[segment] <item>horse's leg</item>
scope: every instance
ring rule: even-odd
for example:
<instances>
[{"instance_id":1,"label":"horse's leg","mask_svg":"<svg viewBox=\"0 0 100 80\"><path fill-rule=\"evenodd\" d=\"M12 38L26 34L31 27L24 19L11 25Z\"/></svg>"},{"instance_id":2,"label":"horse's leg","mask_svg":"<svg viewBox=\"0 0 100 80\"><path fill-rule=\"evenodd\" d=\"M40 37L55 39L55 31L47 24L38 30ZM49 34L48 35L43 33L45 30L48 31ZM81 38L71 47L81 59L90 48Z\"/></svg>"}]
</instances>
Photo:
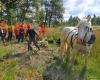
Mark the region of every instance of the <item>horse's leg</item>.
<instances>
[{"instance_id":1,"label":"horse's leg","mask_svg":"<svg viewBox=\"0 0 100 80\"><path fill-rule=\"evenodd\" d=\"M71 52L70 54L71 50L70 52L70 46L67 42L66 40L65 46L65 50L66 56L69 60L70 58Z\"/></svg>"},{"instance_id":2,"label":"horse's leg","mask_svg":"<svg viewBox=\"0 0 100 80\"><path fill-rule=\"evenodd\" d=\"M84 67L87 68L87 63L88 57L88 53L85 53L84 56Z\"/></svg>"},{"instance_id":3,"label":"horse's leg","mask_svg":"<svg viewBox=\"0 0 100 80\"><path fill-rule=\"evenodd\" d=\"M68 48L69 56L69 60L72 60L73 52L72 52L73 50L70 45Z\"/></svg>"},{"instance_id":4,"label":"horse's leg","mask_svg":"<svg viewBox=\"0 0 100 80\"><path fill-rule=\"evenodd\" d=\"M61 58L63 58L66 52L68 53L69 52L68 43L66 39L66 36L64 32L61 34L61 43L60 48Z\"/></svg>"},{"instance_id":5,"label":"horse's leg","mask_svg":"<svg viewBox=\"0 0 100 80\"><path fill-rule=\"evenodd\" d=\"M74 48L71 52L71 63L70 67L72 68L74 64L76 58L77 52L76 48L75 50Z\"/></svg>"}]
</instances>

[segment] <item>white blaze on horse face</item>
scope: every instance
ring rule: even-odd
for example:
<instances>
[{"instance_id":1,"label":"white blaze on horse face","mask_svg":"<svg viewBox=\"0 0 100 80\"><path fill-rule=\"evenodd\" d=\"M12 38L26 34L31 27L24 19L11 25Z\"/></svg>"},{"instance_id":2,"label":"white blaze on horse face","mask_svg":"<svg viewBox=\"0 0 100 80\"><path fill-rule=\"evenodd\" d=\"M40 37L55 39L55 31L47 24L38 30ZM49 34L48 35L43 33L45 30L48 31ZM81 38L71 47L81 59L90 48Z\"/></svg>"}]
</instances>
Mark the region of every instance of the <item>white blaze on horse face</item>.
<instances>
[{"instance_id":1,"label":"white blaze on horse face","mask_svg":"<svg viewBox=\"0 0 100 80\"><path fill-rule=\"evenodd\" d=\"M86 19L82 20L81 20L78 25L78 32L79 32L78 36L82 41L88 29L85 28L87 27L91 28L91 21L89 21Z\"/></svg>"},{"instance_id":2,"label":"white blaze on horse face","mask_svg":"<svg viewBox=\"0 0 100 80\"><path fill-rule=\"evenodd\" d=\"M91 16L87 16L86 18L88 23L89 23L89 27L92 28L91 23Z\"/></svg>"},{"instance_id":3,"label":"white blaze on horse face","mask_svg":"<svg viewBox=\"0 0 100 80\"><path fill-rule=\"evenodd\" d=\"M91 23L91 21L89 21L89 27L92 28Z\"/></svg>"}]
</instances>

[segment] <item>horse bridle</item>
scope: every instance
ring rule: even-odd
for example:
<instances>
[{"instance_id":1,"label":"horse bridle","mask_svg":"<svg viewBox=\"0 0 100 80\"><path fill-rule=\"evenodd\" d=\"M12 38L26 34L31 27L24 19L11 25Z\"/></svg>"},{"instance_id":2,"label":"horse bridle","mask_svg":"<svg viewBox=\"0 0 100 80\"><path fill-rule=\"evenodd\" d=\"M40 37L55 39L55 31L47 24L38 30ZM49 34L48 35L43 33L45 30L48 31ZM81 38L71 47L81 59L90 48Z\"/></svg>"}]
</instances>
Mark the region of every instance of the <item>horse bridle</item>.
<instances>
[{"instance_id":1,"label":"horse bridle","mask_svg":"<svg viewBox=\"0 0 100 80\"><path fill-rule=\"evenodd\" d=\"M93 32L92 28L89 28L88 26L84 27L88 29L87 30L82 41L82 44L86 46L87 43L89 46L89 43L85 41L87 35L89 31L93 33Z\"/></svg>"}]
</instances>

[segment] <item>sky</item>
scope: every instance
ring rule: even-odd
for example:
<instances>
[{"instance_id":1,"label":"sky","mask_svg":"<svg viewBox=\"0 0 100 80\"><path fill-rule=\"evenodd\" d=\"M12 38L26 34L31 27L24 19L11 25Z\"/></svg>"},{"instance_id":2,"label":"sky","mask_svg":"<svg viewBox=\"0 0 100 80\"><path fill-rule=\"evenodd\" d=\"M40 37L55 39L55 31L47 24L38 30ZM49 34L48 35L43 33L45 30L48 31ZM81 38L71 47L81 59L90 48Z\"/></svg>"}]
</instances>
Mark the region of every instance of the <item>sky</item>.
<instances>
[{"instance_id":1,"label":"sky","mask_svg":"<svg viewBox=\"0 0 100 80\"><path fill-rule=\"evenodd\" d=\"M76 16L77 16L81 19L89 14L92 16L95 14L98 16L100 16L100 0L63 0L64 4L65 11L64 16L64 20L69 20L67 19L71 16L69 15Z\"/></svg>"}]
</instances>

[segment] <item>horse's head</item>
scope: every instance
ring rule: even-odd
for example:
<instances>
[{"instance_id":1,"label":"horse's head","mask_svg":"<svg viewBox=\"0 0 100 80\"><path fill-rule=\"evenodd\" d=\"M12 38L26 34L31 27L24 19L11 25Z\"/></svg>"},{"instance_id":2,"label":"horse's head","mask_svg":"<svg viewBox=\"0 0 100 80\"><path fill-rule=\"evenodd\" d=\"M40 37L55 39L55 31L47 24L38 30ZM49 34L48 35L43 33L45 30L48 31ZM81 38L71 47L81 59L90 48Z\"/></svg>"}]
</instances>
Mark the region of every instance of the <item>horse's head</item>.
<instances>
[{"instance_id":1,"label":"horse's head","mask_svg":"<svg viewBox=\"0 0 100 80\"><path fill-rule=\"evenodd\" d=\"M78 25L78 36L81 40L83 45L92 45L95 41L95 36L92 29L91 22L91 17L89 16L84 19L82 21L81 19Z\"/></svg>"}]
</instances>

